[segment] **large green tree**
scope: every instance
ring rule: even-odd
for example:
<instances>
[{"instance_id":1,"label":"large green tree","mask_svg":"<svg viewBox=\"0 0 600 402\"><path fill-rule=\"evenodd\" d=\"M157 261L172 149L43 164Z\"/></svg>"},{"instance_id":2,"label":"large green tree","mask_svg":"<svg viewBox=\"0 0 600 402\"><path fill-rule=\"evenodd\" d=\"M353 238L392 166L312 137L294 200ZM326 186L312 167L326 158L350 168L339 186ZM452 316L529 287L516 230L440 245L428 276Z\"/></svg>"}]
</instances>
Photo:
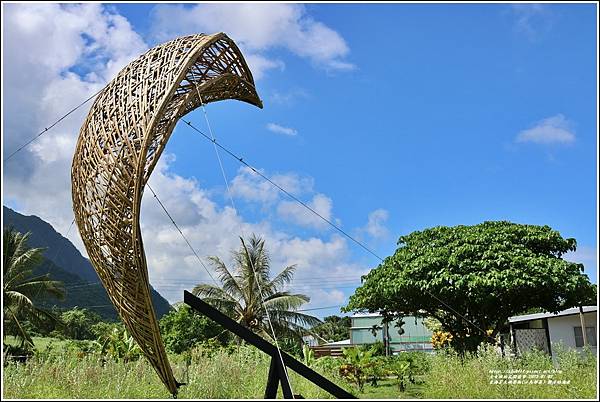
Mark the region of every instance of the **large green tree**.
<instances>
[{"instance_id":1,"label":"large green tree","mask_svg":"<svg viewBox=\"0 0 600 402\"><path fill-rule=\"evenodd\" d=\"M272 338L271 331L268 321L270 319L277 337L282 337L299 341L302 335L309 333L307 329L321 322L318 318L295 311L310 300L306 295L293 293L283 290L284 285L291 283L295 270L295 266L288 266L272 279L270 277L270 258L265 246L264 240L252 234L248 242L241 238L241 248L232 251L232 258L235 264L233 269L229 269L222 260L217 257L210 257L211 262L221 281L221 286L210 284L199 284L195 286L192 292L251 330L267 338Z\"/></svg>"},{"instance_id":2,"label":"large green tree","mask_svg":"<svg viewBox=\"0 0 600 402\"><path fill-rule=\"evenodd\" d=\"M36 276L32 274L34 268L41 264L43 259L42 255L43 249L39 248L30 248L27 243L30 233L23 234L11 228L6 228L3 233L3 321L5 330L4 334L16 335L21 341L21 347L33 347L33 341L24 325L24 321L39 322L57 319L52 313L36 305L35 301L50 297L55 297L60 299L64 298L64 288L62 282L51 280L48 274Z\"/></svg>"},{"instance_id":3,"label":"large green tree","mask_svg":"<svg viewBox=\"0 0 600 402\"><path fill-rule=\"evenodd\" d=\"M492 221L472 226L436 227L400 237L397 251L364 277L363 285L357 289L344 310L381 311L387 319L408 315L429 316L438 319L444 330L452 333L454 346L460 350L475 350L478 344L494 337L510 317L532 308L539 308L551 312L595 301L595 291L583 269L583 265L563 260L562 255L577 248L575 239L565 239L556 231L547 226L525 225L502 221Z\"/></svg>"},{"instance_id":4,"label":"large green tree","mask_svg":"<svg viewBox=\"0 0 600 402\"><path fill-rule=\"evenodd\" d=\"M220 325L206 317L202 315L195 313L188 305L181 303L161 318L159 323L162 336L166 347L171 351L179 354L202 342L214 338L224 342L228 339L228 331L224 331Z\"/></svg>"},{"instance_id":5,"label":"large green tree","mask_svg":"<svg viewBox=\"0 0 600 402\"><path fill-rule=\"evenodd\" d=\"M91 339L97 338L92 329L94 325L99 323L102 319L100 315L88 309L75 307L75 308L66 311L61 314L61 320L63 324L61 331L63 335L69 338L78 340Z\"/></svg>"},{"instance_id":6,"label":"large green tree","mask_svg":"<svg viewBox=\"0 0 600 402\"><path fill-rule=\"evenodd\" d=\"M328 316L323 319L323 323L319 324L312 328L312 332L322 340L322 341L333 342L349 339L350 335L351 320L350 317L343 317L332 315L333 316Z\"/></svg>"}]
</instances>

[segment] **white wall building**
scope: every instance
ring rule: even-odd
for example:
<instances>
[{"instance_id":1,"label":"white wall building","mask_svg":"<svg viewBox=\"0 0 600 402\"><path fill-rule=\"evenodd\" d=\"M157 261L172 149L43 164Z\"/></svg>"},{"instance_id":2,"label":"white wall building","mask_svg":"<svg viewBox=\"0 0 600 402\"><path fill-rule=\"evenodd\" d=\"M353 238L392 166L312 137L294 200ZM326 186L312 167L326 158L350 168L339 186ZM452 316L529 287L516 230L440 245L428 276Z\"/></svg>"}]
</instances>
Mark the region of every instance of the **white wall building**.
<instances>
[{"instance_id":1,"label":"white wall building","mask_svg":"<svg viewBox=\"0 0 600 402\"><path fill-rule=\"evenodd\" d=\"M551 313L540 313L509 317L511 337L511 344L516 347L518 354L537 346L556 358L556 349L560 343L566 348L582 351L584 344L580 312L579 308L571 308L555 314ZM585 306L582 311L586 329L587 342L592 352L597 355L597 314L597 306Z\"/></svg>"}]
</instances>

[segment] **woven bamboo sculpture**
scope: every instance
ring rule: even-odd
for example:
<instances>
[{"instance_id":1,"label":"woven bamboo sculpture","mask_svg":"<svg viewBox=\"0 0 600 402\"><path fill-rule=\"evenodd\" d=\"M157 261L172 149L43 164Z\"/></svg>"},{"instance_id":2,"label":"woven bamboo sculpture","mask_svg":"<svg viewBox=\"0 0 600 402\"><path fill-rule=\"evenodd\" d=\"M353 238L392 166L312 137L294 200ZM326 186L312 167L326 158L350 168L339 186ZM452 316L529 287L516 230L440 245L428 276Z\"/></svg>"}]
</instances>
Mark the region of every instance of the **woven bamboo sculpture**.
<instances>
[{"instance_id":1,"label":"woven bamboo sculpture","mask_svg":"<svg viewBox=\"0 0 600 402\"><path fill-rule=\"evenodd\" d=\"M82 239L92 263L123 322L170 392L175 395L178 387L167 358L151 300L147 266L139 222L142 195L146 184L179 118L205 103L228 99L237 99L262 108L251 73L239 49L227 35L218 33L211 35L201 34L181 37L153 48L126 66L103 90L96 99L80 131L72 166L72 195L75 217Z\"/></svg>"}]
</instances>

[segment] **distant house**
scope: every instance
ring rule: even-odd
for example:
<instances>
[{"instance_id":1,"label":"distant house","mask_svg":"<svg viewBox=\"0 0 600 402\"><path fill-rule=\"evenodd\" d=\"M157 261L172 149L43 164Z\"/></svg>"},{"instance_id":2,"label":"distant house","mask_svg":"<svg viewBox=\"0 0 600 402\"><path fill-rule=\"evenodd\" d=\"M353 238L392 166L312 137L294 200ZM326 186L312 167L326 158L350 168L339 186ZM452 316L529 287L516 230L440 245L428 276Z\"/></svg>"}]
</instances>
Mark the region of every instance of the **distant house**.
<instances>
[{"instance_id":1,"label":"distant house","mask_svg":"<svg viewBox=\"0 0 600 402\"><path fill-rule=\"evenodd\" d=\"M340 341L327 343L319 345L311 346L309 347L313 350L315 357L329 356L336 357L343 355L342 349L348 347L352 347L349 339Z\"/></svg>"},{"instance_id":2,"label":"distant house","mask_svg":"<svg viewBox=\"0 0 600 402\"><path fill-rule=\"evenodd\" d=\"M302 343L310 347L319 345L319 342L317 338L312 335L304 335L306 336L302 336Z\"/></svg>"},{"instance_id":3,"label":"distant house","mask_svg":"<svg viewBox=\"0 0 600 402\"><path fill-rule=\"evenodd\" d=\"M554 358L556 346L560 344L569 349L582 350L584 343L584 339L582 327L582 319L579 308L570 308L556 314L550 313L539 313L509 317L509 321L511 340L511 344L518 354L536 348L544 351ZM592 351L597 355L597 306L586 306L582 308L587 343Z\"/></svg>"},{"instance_id":4,"label":"distant house","mask_svg":"<svg viewBox=\"0 0 600 402\"><path fill-rule=\"evenodd\" d=\"M401 328L403 332L399 334L400 328L395 326L395 321L387 324L382 324L382 316L377 313L359 313L351 316L350 345L359 345L372 344L378 341L382 342L387 349L389 354L395 354L406 351L416 351L433 352L431 340L432 334L423 324L423 319L409 316L403 318L404 323Z\"/></svg>"}]
</instances>

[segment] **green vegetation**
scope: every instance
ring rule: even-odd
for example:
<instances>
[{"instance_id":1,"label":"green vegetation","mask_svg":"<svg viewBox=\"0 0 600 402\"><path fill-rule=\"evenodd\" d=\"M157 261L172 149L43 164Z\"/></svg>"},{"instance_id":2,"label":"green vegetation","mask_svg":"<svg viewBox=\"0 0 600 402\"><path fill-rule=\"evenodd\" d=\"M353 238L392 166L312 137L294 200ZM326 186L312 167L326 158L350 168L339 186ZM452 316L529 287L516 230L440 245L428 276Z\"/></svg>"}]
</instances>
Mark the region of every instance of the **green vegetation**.
<instances>
[{"instance_id":1,"label":"green vegetation","mask_svg":"<svg viewBox=\"0 0 600 402\"><path fill-rule=\"evenodd\" d=\"M482 348L477 356L469 354L462 356L449 350L432 355L416 352L406 353L393 357L366 358L365 352L358 352L363 355L350 360L364 369L362 392L358 390L357 384L339 373L348 360L341 358L323 357L312 361L310 366L360 398L417 398L436 399L441 398L458 399L567 398L571 399L592 398L596 395L596 357L590 353L581 355L573 351L559 350L556 367L549 357L539 352L531 352L520 358L502 358L489 348ZM100 350L91 346L93 341L50 341L26 363L8 362L4 369L4 398L153 398L168 398L169 394L145 359L107 359ZM250 346L225 347L202 344L192 348L184 354L169 356L177 379L188 384L180 389L179 398L191 399L232 398L262 398L269 366L269 357ZM568 384L504 384L489 384L494 371L505 372L512 370L558 370L554 375L553 380L568 381ZM328 394L290 370L290 379L294 392L309 398L331 398ZM379 366L379 380L373 383L372 378L375 366ZM400 376L392 372L395 366L401 370ZM36 346L45 344L37 341Z\"/></svg>"},{"instance_id":2,"label":"green vegetation","mask_svg":"<svg viewBox=\"0 0 600 402\"><path fill-rule=\"evenodd\" d=\"M93 325L97 324L101 321L101 317L97 314L86 309L81 309L76 307L76 308L66 311L61 314L61 320L64 325L61 332L64 337L78 340L91 339L95 339L96 335L93 331Z\"/></svg>"},{"instance_id":3,"label":"green vegetation","mask_svg":"<svg viewBox=\"0 0 600 402\"><path fill-rule=\"evenodd\" d=\"M43 259L42 263L32 271L34 276L49 274L53 280L64 282L65 294L64 300L40 298L34 301L37 305L45 309L50 310L57 306L58 313L75 307L86 308L95 312L101 316L103 320L118 321L118 315L96 273L90 261L82 256L75 246L66 238L61 235L48 223L34 215L29 216L23 215L3 206L3 222L4 228L11 227L22 233L31 232L28 242L29 246L34 247L44 248ZM158 319L170 310L170 304L156 290L151 287L152 302Z\"/></svg>"},{"instance_id":4,"label":"green vegetation","mask_svg":"<svg viewBox=\"0 0 600 402\"><path fill-rule=\"evenodd\" d=\"M192 292L242 325L268 339L272 339L272 333L267 318L270 318L273 328L278 339L295 341L300 349L301 336L308 333L306 326L311 327L322 322L318 318L295 311L305 303L309 302L310 298L302 294L293 294L281 289L292 281L296 266L288 266L272 279L270 277L270 258L265 246L264 240L252 234L248 246L242 237L240 250L232 250L232 256L236 266L231 270L217 257L210 257L211 262L221 281L221 288L211 284L199 284L195 286Z\"/></svg>"},{"instance_id":5,"label":"green vegetation","mask_svg":"<svg viewBox=\"0 0 600 402\"><path fill-rule=\"evenodd\" d=\"M221 326L206 317L196 313L186 304L179 304L176 308L161 318L159 323L165 346L168 350L174 353L182 353L199 344L214 338L218 338L224 345L230 337L228 332L223 330Z\"/></svg>"},{"instance_id":6,"label":"green vegetation","mask_svg":"<svg viewBox=\"0 0 600 402\"><path fill-rule=\"evenodd\" d=\"M26 320L39 323L49 320L56 321L56 317L48 311L35 304L34 300L39 297L49 297L64 298L64 291L62 283L50 279L48 275L32 276L33 271L42 261L42 248L30 248L27 243L30 233L22 234L9 227L3 233L3 318L4 334L15 335L22 341L18 347L22 350L26 350L34 346L34 342L24 324Z\"/></svg>"},{"instance_id":7,"label":"green vegetation","mask_svg":"<svg viewBox=\"0 0 600 402\"><path fill-rule=\"evenodd\" d=\"M400 237L397 251L366 276L364 282L351 297L345 311L358 310L381 311L387 320L408 315L431 316L441 322L442 330L451 333L453 347L460 351L475 351L481 342L493 339L506 324L508 317L536 307L552 312L587 303L595 303L595 288L583 272L583 265L561 259L563 254L576 249L576 239L565 239L556 231L547 226L525 225L501 221L487 222L473 226L437 227Z\"/></svg>"},{"instance_id":8,"label":"green vegetation","mask_svg":"<svg viewBox=\"0 0 600 402\"><path fill-rule=\"evenodd\" d=\"M344 340L350 338L350 333L351 321L350 317L343 317L332 315L324 318L322 323L315 326L311 329L311 332L322 340L329 342L335 342Z\"/></svg>"},{"instance_id":9,"label":"green vegetation","mask_svg":"<svg viewBox=\"0 0 600 402\"><path fill-rule=\"evenodd\" d=\"M309 298L280 290L293 279L294 267L288 267L271 280L269 273L269 258L262 240L253 236L248 247L242 238L242 248L233 252L236 267L232 272L215 256L212 260L223 286L199 285L193 291L244 325L265 337L271 337L266 322L266 312L259 298L259 283L282 348L360 398L496 398L594 398L596 391L596 357L589 352L581 354L552 345L557 354L555 363L550 357L535 351L516 358L503 358L479 337L466 347L464 342L455 343L453 335L473 334L448 318L439 306L434 309L436 316L427 320L427 326L434 331L435 354L412 352L386 357L382 342L344 349L344 356L315 358L313 351L299 342L302 334L313 333L324 339L347 339L350 319L331 316L323 321L296 311ZM3 386L5 398L120 398L168 398L169 394L133 339L121 323L106 322L97 314L84 308L47 311L36 305L38 295L60 295L61 286L44 275L31 278L31 270L39 261L39 250L26 247L27 235L12 233L8 238L5 231L4 279L5 322ZM270 357L236 339L217 324L194 312L186 304L180 304L158 321L176 378L187 384L180 389L179 398L263 398ZM517 283L516 270L525 267L531 270L521 277L539 287L541 271L554 274L545 281L555 284L560 303L572 303L579 296L569 293L580 289L582 300L595 293L577 266L559 258L566 248L574 249L574 243L545 228L510 228L503 236L529 244L530 248L521 245L518 267L489 262L482 268L464 256L480 252L479 247L491 247L507 260L510 256L508 250L469 237L461 258L479 268L467 268L465 283L452 279L448 297L457 289L470 289L472 296L483 303L490 303L491 298L517 298L520 308L528 303L516 288L507 296L486 296L479 287L496 292L494 279L498 276ZM431 287L441 286L446 278L456 278L457 263L449 257L444 259L417 241L423 248L422 255L407 257L402 248L377 270L378 275L391 275L397 267L394 258L408 258L396 281L388 279L384 294L395 294L389 288L413 289L423 285L424 274L410 264L410 257L430 265L449 263L440 275L431 275ZM524 373L545 370L559 383L548 383L546 378L539 384L493 383L496 374L509 374L512 369ZM327 393L300 376L289 371L293 392L314 399L330 398ZM482 322L478 306L470 306L470 318L492 331L494 317ZM354 304L362 298L376 289L373 276L353 298ZM532 250L536 250L536 260L548 264L536 271L529 267ZM497 307L492 312L501 316L508 309ZM568 281L560 287L554 283L559 280ZM413 277L406 277L404 271L415 273ZM415 245L407 238L407 248ZM47 333L52 337L34 337ZM57 320L40 319L57 316Z\"/></svg>"},{"instance_id":10,"label":"green vegetation","mask_svg":"<svg viewBox=\"0 0 600 402\"><path fill-rule=\"evenodd\" d=\"M547 355L536 351L529 352L519 359L501 359L491 348L481 352L478 357L470 356L462 359L458 354L438 354L431 357L431 369L424 378L423 394L431 398L463 398L528 399L544 398L553 399L593 399L596 395L597 384L596 371L597 359L593 354L589 353L580 356L577 352L561 350L553 344L553 349L558 352L557 367L553 367L552 360ZM490 384L490 377L494 374L493 370L505 373L510 369L528 372L535 370L559 370L553 374L540 374L546 376L540 384ZM553 375L551 380L568 381L568 384L549 384L547 375Z\"/></svg>"},{"instance_id":11,"label":"green vegetation","mask_svg":"<svg viewBox=\"0 0 600 402\"><path fill-rule=\"evenodd\" d=\"M75 351L57 350L51 354L34 358L25 364L9 363L4 369L4 398L116 398L126 399L143 398L150 399L171 397L146 359L141 359L125 363L108 360L103 363L96 354L89 354L79 358ZM189 385L181 387L178 397L186 399L247 398L263 398L270 360L267 356L253 347L243 346L237 347L234 351L223 348L208 350L201 346L191 350L188 355L171 355L170 359L177 379ZM328 394L293 372L289 371L290 379L294 393L298 393L308 398L329 398ZM328 377L342 386L347 386L341 378L327 374Z\"/></svg>"},{"instance_id":12,"label":"green vegetation","mask_svg":"<svg viewBox=\"0 0 600 402\"><path fill-rule=\"evenodd\" d=\"M343 355L344 359L340 369L340 375L357 386L359 392L363 392L364 385L369 376L369 372L374 364L374 361L372 360L371 351L365 351L358 348L355 347L351 348L343 348Z\"/></svg>"}]
</instances>

